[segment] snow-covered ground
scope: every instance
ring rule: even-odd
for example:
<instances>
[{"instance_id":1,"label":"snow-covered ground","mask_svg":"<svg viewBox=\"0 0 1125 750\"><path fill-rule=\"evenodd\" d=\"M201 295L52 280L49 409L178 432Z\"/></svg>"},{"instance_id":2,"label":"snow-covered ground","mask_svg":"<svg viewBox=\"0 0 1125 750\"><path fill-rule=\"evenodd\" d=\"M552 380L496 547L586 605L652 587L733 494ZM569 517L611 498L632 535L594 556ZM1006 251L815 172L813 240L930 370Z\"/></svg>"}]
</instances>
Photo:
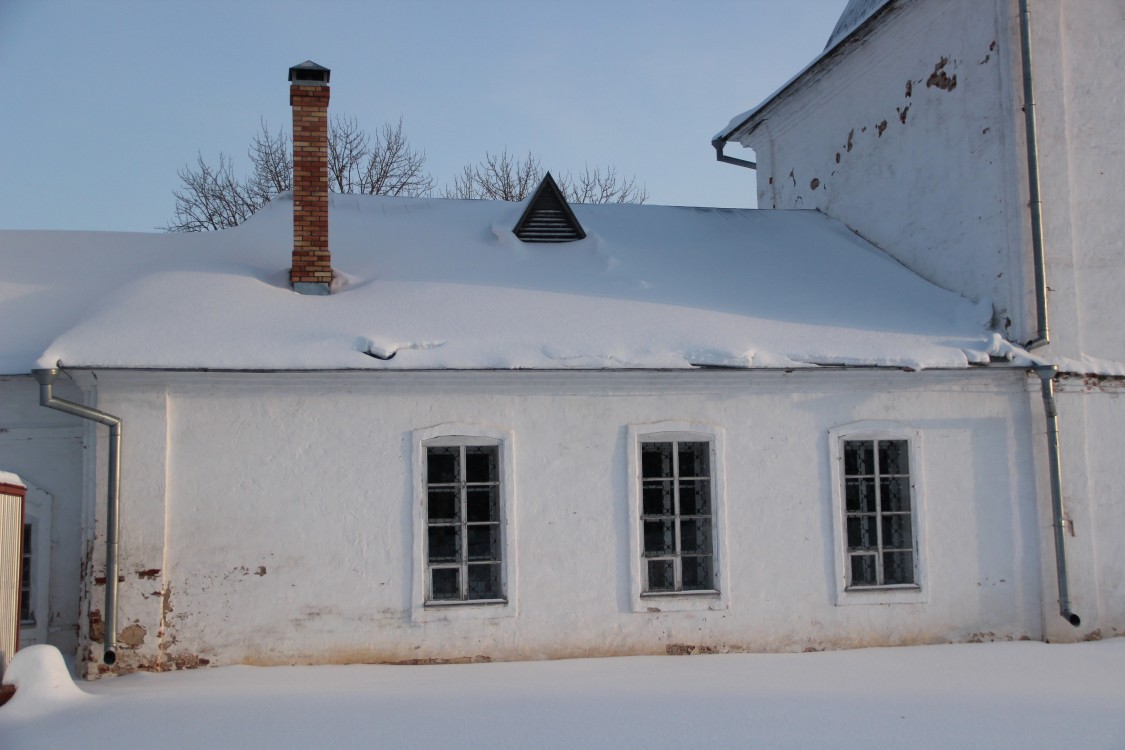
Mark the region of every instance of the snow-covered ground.
<instances>
[{"instance_id":1,"label":"snow-covered ground","mask_svg":"<svg viewBox=\"0 0 1125 750\"><path fill-rule=\"evenodd\" d=\"M75 686L52 647L32 647L18 654L6 677L20 686L13 700L0 710L0 746L6 750L82 747L86 750L234 748L566 748L860 748L1011 749L1080 747L1086 750L1125 748L1125 638L1070 645L1050 645L1034 642L949 645L799 654L744 654L422 666L229 667L163 674L138 674Z\"/></svg>"}]
</instances>

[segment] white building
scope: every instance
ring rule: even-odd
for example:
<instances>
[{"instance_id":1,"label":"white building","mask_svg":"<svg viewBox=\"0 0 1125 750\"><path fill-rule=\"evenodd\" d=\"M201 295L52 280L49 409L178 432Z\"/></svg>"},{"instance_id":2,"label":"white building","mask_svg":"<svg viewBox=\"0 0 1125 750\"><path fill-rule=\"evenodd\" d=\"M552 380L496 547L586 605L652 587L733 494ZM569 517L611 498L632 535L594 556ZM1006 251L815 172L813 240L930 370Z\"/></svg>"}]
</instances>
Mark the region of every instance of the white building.
<instances>
[{"instance_id":1,"label":"white building","mask_svg":"<svg viewBox=\"0 0 1125 750\"><path fill-rule=\"evenodd\" d=\"M19 323L0 334L0 465L44 494L53 543L46 571L45 639L77 653L85 673L237 663L413 662L737 650L795 650L1004 638L1083 638L1124 630L1120 544L1125 521L1112 493L1118 379L1077 374L1120 372L1118 350L1065 343L1066 327L1052 323L1050 346L1025 350L1035 294L993 279L994 268L1026 280L1019 227L1018 160L1002 176L980 175L980 185L1013 186L1017 198L998 188L990 229L955 216L943 245L937 223L897 229L873 198L879 187L897 201L926 170L895 158L893 179L878 147L907 128L852 140L847 173L814 170L824 120L840 116L835 75L855 86L850 108L882 106L852 70L900 25L928 22L935 0L883 4L779 94L723 132L757 151L761 205L820 207L824 212L698 209L631 205L565 206L549 182L527 203L333 196L325 223L319 186L303 184L237 229L199 235L0 232L0 305ZM113 545L107 428L38 405L51 395L95 408L101 421L121 420L119 528ZM294 114L316 157L318 112L327 104L327 70L305 64L292 69L295 94L317 100ZM1058 365L1063 471L1051 472L1039 365ZM1056 475L1064 488L1070 622L1061 618L1051 488ZM911 99L945 94L928 110L912 103L906 123L970 90L960 63L946 62L947 88L914 84ZM770 191L789 170L833 187ZM992 52L1013 69L1012 37L1003 36ZM945 249L941 273L911 263ZM1011 127L1002 143L1018 155L1019 125L1010 111ZM789 107L818 109L801 132ZM976 205L953 171L951 192ZM910 202L919 223L934 220L926 206ZM963 149L966 137L926 125ZM885 52L923 52L908 39ZM870 189L868 211L848 194ZM988 17L1001 24L1005 10L987 5Z\"/></svg>"},{"instance_id":2,"label":"white building","mask_svg":"<svg viewBox=\"0 0 1125 750\"><path fill-rule=\"evenodd\" d=\"M1120 325L1125 271L1120 239L1125 233L1125 217L1115 204L1123 189L1125 99L1104 84L1119 77L1125 58L1121 43L1125 19L1118 4L1024 0L852 0L823 54L766 101L733 119L713 141L719 149L733 142L755 149L759 206L775 208L814 208L840 220L928 280L972 299L993 302L997 327L1010 341L1022 343L1045 363L1056 364L1064 505L1073 597L1089 632L1120 633L1125 612L1122 481L1116 446L1122 436L1125 333ZM1067 625L1048 617L1048 633L1054 638L1068 637ZM1055 577L1053 566L1044 563L1044 580Z\"/></svg>"}]
</instances>

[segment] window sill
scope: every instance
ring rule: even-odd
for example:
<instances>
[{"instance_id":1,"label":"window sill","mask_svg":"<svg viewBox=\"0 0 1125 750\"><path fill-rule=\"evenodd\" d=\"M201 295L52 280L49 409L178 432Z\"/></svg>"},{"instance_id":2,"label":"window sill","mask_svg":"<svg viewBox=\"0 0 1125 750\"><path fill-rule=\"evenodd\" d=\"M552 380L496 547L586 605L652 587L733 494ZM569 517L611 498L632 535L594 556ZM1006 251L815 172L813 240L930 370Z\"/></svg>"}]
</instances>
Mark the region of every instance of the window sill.
<instances>
[{"instance_id":1,"label":"window sill","mask_svg":"<svg viewBox=\"0 0 1125 750\"><path fill-rule=\"evenodd\" d=\"M873 586L858 586L848 587L844 589L844 593L879 591L921 591L921 586L914 584L894 584L896 585Z\"/></svg>"},{"instance_id":2,"label":"window sill","mask_svg":"<svg viewBox=\"0 0 1125 750\"><path fill-rule=\"evenodd\" d=\"M508 604L508 599L482 599L478 600L446 600L426 601L423 606L428 609L436 609L454 607L475 607L498 606L504 606Z\"/></svg>"},{"instance_id":3,"label":"window sill","mask_svg":"<svg viewBox=\"0 0 1125 750\"><path fill-rule=\"evenodd\" d=\"M876 587L858 587L842 588L837 591L836 606L872 604L911 604L924 603L928 601L928 591L918 584L895 585Z\"/></svg>"},{"instance_id":4,"label":"window sill","mask_svg":"<svg viewBox=\"0 0 1125 750\"><path fill-rule=\"evenodd\" d=\"M692 597L704 597L719 598L721 594L718 590L709 589L709 590L668 591L642 592L640 595L642 599L647 598Z\"/></svg>"},{"instance_id":5,"label":"window sill","mask_svg":"<svg viewBox=\"0 0 1125 750\"><path fill-rule=\"evenodd\" d=\"M410 613L411 620L416 623L437 622L454 622L510 618L517 616L517 608L513 599L503 600L485 600L425 602L414 605Z\"/></svg>"},{"instance_id":6,"label":"window sill","mask_svg":"<svg viewBox=\"0 0 1125 750\"><path fill-rule=\"evenodd\" d=\"M693 591L663 592L642 592L634 599L633 608L634 613L647 614L670 612L695 611L713 611L724 610L728 608L728 604L721 591L715 590L695 590Z\"/></svg>"}]
</instances>

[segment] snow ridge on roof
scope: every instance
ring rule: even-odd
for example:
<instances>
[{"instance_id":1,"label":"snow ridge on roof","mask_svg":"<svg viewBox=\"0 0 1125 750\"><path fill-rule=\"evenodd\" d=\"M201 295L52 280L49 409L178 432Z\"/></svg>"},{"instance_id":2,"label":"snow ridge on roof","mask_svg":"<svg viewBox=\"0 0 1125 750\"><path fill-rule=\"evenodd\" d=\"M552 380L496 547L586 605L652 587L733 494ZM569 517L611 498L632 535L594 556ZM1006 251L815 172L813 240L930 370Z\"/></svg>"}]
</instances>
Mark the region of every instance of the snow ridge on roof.
<instances>
[{"instance_id":1,"label":"snow ridge on roof","mask_svg":"<svg viewBox=\"0 0 1125 750\"><path fill-rule=\"evenodd\" d=\"M511 232L523 206L497 201L333 195L330 204L330 243L336 278L333 295L313 298L293 293L286 284L292 221L292 199L281 196L237 229L197 234L138 234L82 232L0 232L0 308L20 325L0 326L0 373L24 373L37 366L257 370L362 369L597 369L851 365L906 367L959 367L986 362L1006 345L986 327L992 312L988 301L977 304L927 283L835 221L814 211L692 208L625 204L573 206L588 236L565 244L523 243Z\"/></svg>"}]
</instances>

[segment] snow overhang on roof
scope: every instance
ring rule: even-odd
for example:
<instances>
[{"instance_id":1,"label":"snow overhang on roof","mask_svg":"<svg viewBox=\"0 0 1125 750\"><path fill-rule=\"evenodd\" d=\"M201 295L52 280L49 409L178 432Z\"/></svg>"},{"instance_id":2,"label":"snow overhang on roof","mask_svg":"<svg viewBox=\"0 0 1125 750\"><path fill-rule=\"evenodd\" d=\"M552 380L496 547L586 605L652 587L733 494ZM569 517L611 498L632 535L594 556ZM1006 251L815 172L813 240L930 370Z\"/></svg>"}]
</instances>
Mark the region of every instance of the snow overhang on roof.
<instances>
[{"instance_id":1,"label":"snow overhang on roof","mask_svg":"<svg viewBox=\"0 0 1125 750\"><path fill-rule=\"evenodd\" d=\"M521 242L511 231L523 207L498 201L333 195L329 206L336 276L333 296L310 297L292 293L287 280L292 199L279 197L240 227L218 232L179 234L0 231L0 307L14 324L0 327L0 373L23 374L36 367L268 370L397 369L669 369L712 366L753 368L843 365L931 368L966 367L1012 351L988 326L993 311L987 301L977 304L926 282L837 222L817 212L694 208L625 204L572 206L587 235L565 246Z\"/></svg>"},{"instance_id":2,"label":"snow overhang on roof","mask_svg":"<svg viewBox=\"0 0 1125 750\"><path fill-rule=\"evenodd\" d=\"M804 81L810 73L819 68L840 48L843 43L861 30L868 32L874 27L876 17L881 15L881 11L893 4L896 0L850 0L840 17L823 51L792 78L755 107L732 118L726 126L713 137L712 144L718 147L730 141L739 139L758 114L780 97Z\"/></svg>"}]
</instances>

